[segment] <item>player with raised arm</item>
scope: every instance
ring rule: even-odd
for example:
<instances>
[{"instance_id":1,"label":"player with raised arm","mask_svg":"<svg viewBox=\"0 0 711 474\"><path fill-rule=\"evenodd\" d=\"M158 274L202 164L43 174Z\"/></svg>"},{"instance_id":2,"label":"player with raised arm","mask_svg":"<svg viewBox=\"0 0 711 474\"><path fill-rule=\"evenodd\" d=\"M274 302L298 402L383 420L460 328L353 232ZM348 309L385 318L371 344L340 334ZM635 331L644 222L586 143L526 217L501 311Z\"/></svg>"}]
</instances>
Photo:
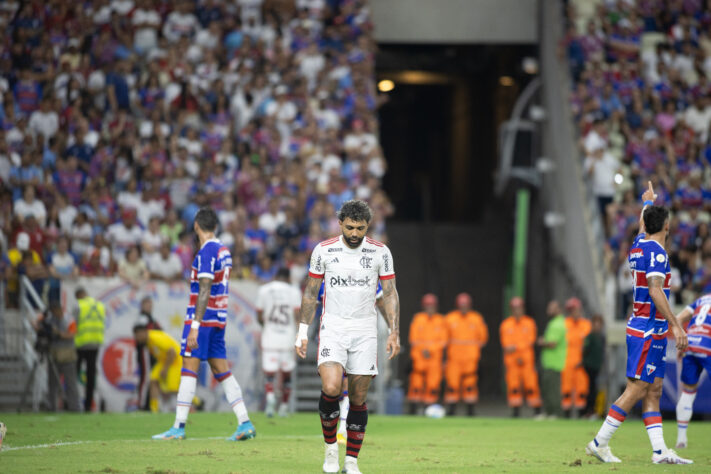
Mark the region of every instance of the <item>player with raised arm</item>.
<instances>
[{"instance_id":1,"label":"player with raised arm","mask_svg":"<svg viewBox=\"0 0 711 474\"><path fill-rule=\"evenodd\" d=\"M627 414L638 401L642 400L643 419L653 448L652 462L656 464L690 464L694 461L682 458L666 447L663 436L661 414L659 410L665 366L667 333L671 327L677 349L684 351L688 343L686 334L675 317L668 302L671 275L669 261L664 246L669 229L669 212L665 207L653 205L656 198L650 181L642 197L644 204L639 223L640 232L634 241L629 252L628 260L634 280L634 300L633 313L627 323L626 336L628 357L626 374L628 379L625 391L613 404L597 435L586 447L586 452L604 462L618 463L622 461L612 454L608 444L615 431L620 427Z\"/></svg>"},{"instance_id":2,"label":"player with raised arm","mask_svg":"<svg viewBox=\"0 0 711 474\"><path fill-rule=\"evenodd\" d=\"M218 221L216 213L211 208L202 208L196 214L193 228L199 239L200 248L193 262L190 279L190 296L181 343L181 353L183 364L177 398L175 425L166 432L153 436L153 439L185 439L185 426L195 393L197 382L197 375L201 361L207 360L216 379L220 382L239 423L237 430L228 440L236 441L250 439L256 437L256 431L249 418L240 387L230 370L226 358L225 341L224 337L229 295L229 277L232 266L232 259L229 250L215 237Z\"/></svg>"},{"instance_id":3,"label":"player with raised arm","mask_svg":"<svg viewBox=\"0 0 711 474\"><path fill-rule=\"evenodd\" d=\"M688 335L688 349L682 358L681 383L682 391L677 404L676 409L678 431L676 447L680 449L688 447L687 428L693 414L693 404L696 397L700 377L703 370L707 370L707 375L711 375L711 318L708 314L711 310L711 294L706 294L697 299L676 316L682 328L686 327ZM680 355L684 353L680 351Z\"/></svg>"},{"instance_id":4,"label":"player with raised arm","mask_svg":"<svg viewBox=\"0 0 711 474\"><path fill-rule=\"evenodd\" d=\"M298 336L295 344L297 353L301 358L306 358L308 341L307 331L316 310L321 282L325 283L318 352L318 370L322 380L322 391L319 403L319 411L324 439L326 444L323 471L330 473L339 472L339 457L337 439L337 427L340 411L338 400L340 395L343 372L347 373L350 404L347 420L347 448L343 472L350 474L359 474L357 459L365 434L368 417L366 398L371 379L377 374L377 314L375 305L377 283L381 280L383 292L383 307L390 331L386 346L390 360L400 352L399 327L399 302L392 256L386 245L365 236L372 217L372 211L364 201L353 200L345 202L337 214L342 235L319 243L312 252L307 285L302 298Z\"/></svg>"},{"instance_id":5,"label":"player with raised arm","mask_svg":"<svg viewBox=\"0 0 711 474\"><path fill-rule=\"evenodd\" d=\"M265 384L266 402L265 413L267 417L274 417L277 402L274 390L277 374L281 374L282 390L282 399L279 409L279 416L284 417L288 415L291 390L291 374L296 365L293 343L296 333L296 320L301 299L300 291L288 283L290 274L288 268L280 268L277 272L275 280L260 287L257 296L256 304L258 320L262 326L261 344L262 348L262 367L265 378Z\"/></svg>"}]
</instances>

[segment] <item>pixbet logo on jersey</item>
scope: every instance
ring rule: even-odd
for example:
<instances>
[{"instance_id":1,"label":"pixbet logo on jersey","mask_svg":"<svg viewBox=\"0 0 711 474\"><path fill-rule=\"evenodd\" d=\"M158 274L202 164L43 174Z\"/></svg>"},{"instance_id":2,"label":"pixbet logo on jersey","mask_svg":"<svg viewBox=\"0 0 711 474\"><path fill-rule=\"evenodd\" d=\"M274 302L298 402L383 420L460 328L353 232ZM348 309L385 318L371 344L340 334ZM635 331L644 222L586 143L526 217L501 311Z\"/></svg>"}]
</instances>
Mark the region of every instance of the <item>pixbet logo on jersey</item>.
<instances>
[{"instance_id":1,"label":"pixbet logo on jersey","mask_svg":"<svg viewBox=\"0 0 711 474\"><path fill-rule=\"evenodd\" d=\"M354 278L350 275L346 278L339 276L335 276L330 278L329 283L330 287L350 287L355 286L362 287L370 285L370 277L361 278L361 279Z\"/></svg>"}]
</instances>

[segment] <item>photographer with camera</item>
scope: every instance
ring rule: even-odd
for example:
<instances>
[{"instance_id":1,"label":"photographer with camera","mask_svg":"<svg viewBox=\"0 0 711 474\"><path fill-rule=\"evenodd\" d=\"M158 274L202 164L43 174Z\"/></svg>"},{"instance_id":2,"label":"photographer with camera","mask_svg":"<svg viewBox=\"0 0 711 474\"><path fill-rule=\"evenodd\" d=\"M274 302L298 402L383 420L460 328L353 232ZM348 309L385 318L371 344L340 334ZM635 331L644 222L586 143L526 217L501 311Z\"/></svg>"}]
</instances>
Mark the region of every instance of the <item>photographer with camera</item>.
<instances>
[{"instance_id":1,"label":"photographer with camera","mask_svg":"<svg viewBox=\"0 0 711 474\"><path fill-rule=\"evenodd\" d=\"M76 412L80 411L76 366L77 360L77 354L74 344L75 325L65 319L61 305L55 302L50 305L49 311L39 317L34 326L37 332L37 338L36 349L42 358L48 355L48 370L49 384L48 405L49 411L56 411L58 394L61 390L63 377L65 401L64 406L66 410Z\"/></svg>"}]
</instances>

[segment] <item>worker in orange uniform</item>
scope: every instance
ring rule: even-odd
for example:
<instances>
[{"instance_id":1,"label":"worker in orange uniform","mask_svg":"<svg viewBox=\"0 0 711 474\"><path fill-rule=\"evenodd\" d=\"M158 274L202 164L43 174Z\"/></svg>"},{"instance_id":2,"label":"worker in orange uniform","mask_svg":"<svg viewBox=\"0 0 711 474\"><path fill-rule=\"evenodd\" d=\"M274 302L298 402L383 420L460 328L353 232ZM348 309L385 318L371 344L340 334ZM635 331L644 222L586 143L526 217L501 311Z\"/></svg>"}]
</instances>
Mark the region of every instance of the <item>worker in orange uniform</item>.
<instances>
[{"instance_id":1,"label":"worker in orange uniform","mask_svg":"<svg viewBox=\"0 0 711 474\"><path fill-rule=\"evenodd\" d=\"M456 309L448 314L445 319L448 331L447 361L445 371L446 385L445 402L448 406L448 413L452 416L455 412L457 403L461 400L467 405L468 415L473 416L475 412L475 405L478 401L478 365L480 357L481 348L487 344L489 337L488 328L481 314L472 310L472 303L471 296L466 293L460 293L456 298Z\"/></svg>"},{"instance_id":2,"label":"worker in orange uniform","mask_svg":"<svg viewBox=\"0 0 711 474\"><path fill-rule=\"evenodd\" d=\"M561 406L566 417L570 417L573 406L581 413L585 407L589 390L589 380L582 363L584 341L591 330L591 322L582 316L582 304L578 298L572 297L565 304L566 316L565 320L567 335L568 348L565 367L561 373Z\"/></svg>"},{"instance_id":3,"label":"worker in orange uniform","mask_svg":"<svg viewBox=\"0 0 711 474\"><path fill-rule=\"evenodd\" d=\"M412 404L413 410L421 404L429 405L438 401L442 377L443 357L443 351L447 343L447 331L443 316L437 312L438 300L434 294L425 294L422 299L422 311L415 315L410 326L409 340L412 365L408 394L408 399Z\"/></svg>"},{"instance_id":4,"label":"worker in orange uniform","mask_svg":"<svg viewBox=\"0 0 711 474\"><path fill-rule=\"evenodd\" d=\"M537 373L535 365L534 345L537 337L537 330L535 322L532 318L524 314L524 300L519 297L515 297L510 300L511 315L503 321L500 327L500 336L506 373L507 393L508 404L513 408L512 416L516 417L520 416L520 408L523 404L524 394L528 405L534 409L535 416L541 414L541 400Z\"/></svg>"}]
</instances>

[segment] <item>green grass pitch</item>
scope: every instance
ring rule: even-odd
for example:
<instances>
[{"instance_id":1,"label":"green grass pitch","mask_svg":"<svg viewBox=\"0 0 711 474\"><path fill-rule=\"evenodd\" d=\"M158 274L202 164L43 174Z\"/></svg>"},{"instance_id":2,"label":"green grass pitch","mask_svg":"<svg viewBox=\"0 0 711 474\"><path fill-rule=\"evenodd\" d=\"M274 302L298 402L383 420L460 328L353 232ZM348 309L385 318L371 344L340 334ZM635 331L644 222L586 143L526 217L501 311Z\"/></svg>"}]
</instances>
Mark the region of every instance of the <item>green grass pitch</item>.
<instances>
[{"instance_id":1,"label":"green grass pitch","mask_svg":"<svg viewBox=\"0 0 711 474\"><path fill-rule=\"evenodd\" d=\"M285 419L267 419L260 413L253 414L252 419L257 429L257 439L237 443L224 441L236 429L233 413L192 413L187 427L188 439L183 441L153 441L149 437L168 428L174 419L172 414L106 414L98 415L0 414L0 420L6 423L8 432L0 457L0 473L64 472L149 473L183 472L187 473L218 472L269 473L321 472L323 446L317 414L298 414ZM711 437L711 423L692 422L689 429L691 447L681 453L697 461L694 466L653 466L650 461L651 449L642 421L634 419L627 420L612 441L613 452L624 461L621 465L603 465L584 454L584 447L597 431L599 422L561 420L536 422L529 419L477 418L447 418L438 420L415 417L393 417L372 415L358 465L364 473L397 472L465 473L482 470L492 472L581 472L585 471L654 472L711 472L711 453L708 448ZM676 425L667 419L665 437L669 446L675 441ZM341 446L341 461L346 449Z\"/></svg>"}]
</instances>

